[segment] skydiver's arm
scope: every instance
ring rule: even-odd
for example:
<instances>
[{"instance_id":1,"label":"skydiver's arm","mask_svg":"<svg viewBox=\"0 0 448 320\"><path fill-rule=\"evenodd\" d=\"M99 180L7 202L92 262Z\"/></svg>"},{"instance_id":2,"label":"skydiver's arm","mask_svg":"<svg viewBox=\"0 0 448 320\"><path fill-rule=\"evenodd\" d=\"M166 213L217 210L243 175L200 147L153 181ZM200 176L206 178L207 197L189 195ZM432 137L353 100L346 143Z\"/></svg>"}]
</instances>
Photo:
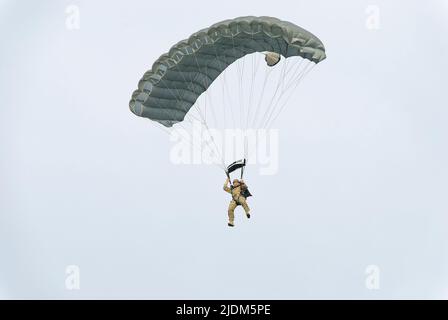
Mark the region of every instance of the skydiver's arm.
<instances>
[{"instance_id":1,"label":"skydiver's arm","mask_svg":"<svg viewBox=\"0 0 448 320\"><path fill-rule=\"evenodd\" d=\"M223 187L223 190L229 193L231 193L231 190L228 185L230 181L230 180L231 179L227 178Z\"/></svg>"}]
</instances>

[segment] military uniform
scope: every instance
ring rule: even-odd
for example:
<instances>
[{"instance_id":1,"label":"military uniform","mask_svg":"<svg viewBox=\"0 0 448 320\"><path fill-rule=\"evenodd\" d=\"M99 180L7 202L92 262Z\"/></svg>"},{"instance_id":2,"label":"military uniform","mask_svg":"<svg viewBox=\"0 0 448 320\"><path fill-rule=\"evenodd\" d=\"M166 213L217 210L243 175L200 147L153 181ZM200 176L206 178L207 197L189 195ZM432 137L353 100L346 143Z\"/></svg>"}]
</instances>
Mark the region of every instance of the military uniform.
<instances>
[{"instance_id":1,"label":"military uniform","mask_svg":"<svg viewBox=\"0 0 448 320\"><path fill-rule=\"evenodd\" d=\"M228 178L225 182L223 189L232 195L232 199L230 203L229 204L228 210L229 224L233 226L234 224L234 211L237 206L240 205L242 206L245 212L247 217L250 217L250 208L249 208L247 203L246 198L241 195L242 189L242 188L246 187L244 183L242 184L240 183L237 187L231 186L228 185L230 180Z\"/></svg>"}]
</instances>

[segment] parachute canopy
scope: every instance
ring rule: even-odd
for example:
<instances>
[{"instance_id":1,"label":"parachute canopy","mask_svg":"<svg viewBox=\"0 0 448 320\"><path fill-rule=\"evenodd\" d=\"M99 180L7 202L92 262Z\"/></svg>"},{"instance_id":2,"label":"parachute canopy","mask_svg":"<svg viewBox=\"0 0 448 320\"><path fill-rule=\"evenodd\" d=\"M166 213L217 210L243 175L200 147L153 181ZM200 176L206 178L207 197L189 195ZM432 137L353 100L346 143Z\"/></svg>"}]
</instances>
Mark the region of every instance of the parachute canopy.
<instances>
[{"instance_id":1,"label":"parachute canopy","mask_svg":"<svg viewBox=\"0 0 448 320\"><path fill-rule=\"evenodd\" d=\"M268 66L275 66L280 60L281 56L286 57L299 56L315 63L319 62L326 58L324 45L316 36L292 23L271 17L256 17L248 16L219 22L190 36L187 40L180 41L153 63L151 70L147 71L139 82L138 89L134 91L129 105L132 112L138 116L145 117L157 122L166 127L172 127L174 123L182 122L187 114L198 98L225 69L235 61L251 53L262 52L266 55L266 62Z\"/></svg>"}]
</instances>

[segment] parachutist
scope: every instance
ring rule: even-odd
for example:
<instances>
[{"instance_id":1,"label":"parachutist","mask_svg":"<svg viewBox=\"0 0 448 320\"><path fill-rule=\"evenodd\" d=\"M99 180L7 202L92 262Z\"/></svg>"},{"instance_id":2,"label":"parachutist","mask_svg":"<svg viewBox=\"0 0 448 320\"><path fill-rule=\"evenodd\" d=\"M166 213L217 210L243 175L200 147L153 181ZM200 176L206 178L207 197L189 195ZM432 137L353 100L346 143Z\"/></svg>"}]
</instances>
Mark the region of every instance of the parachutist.
<instances>
[{"instance_id":1,"label":"parachutist","mask_svg":"<svg viewBox=\"0 0 448 320\"><path fill-rule=\"evenodd\" d=\"M234 211L237 206L240 205L242 206L246 214L246 218L250 218L250 209L247 203L246 198L251 196L247 186L243 180L234 179L232 183L229 187L230 180L231 179L227 178L224 184L223 189L232 195L232 199L229 204L228 211L228 217L229 219L228 226L234 226Z\"/></svg>"}]
</instances>

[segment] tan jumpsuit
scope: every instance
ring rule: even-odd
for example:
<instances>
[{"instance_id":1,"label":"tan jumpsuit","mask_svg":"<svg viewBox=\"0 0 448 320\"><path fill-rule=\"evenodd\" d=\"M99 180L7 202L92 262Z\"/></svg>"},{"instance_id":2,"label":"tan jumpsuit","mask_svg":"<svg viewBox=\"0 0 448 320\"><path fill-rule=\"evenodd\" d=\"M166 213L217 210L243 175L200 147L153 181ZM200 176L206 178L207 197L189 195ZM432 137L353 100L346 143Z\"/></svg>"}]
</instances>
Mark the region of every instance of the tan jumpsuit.
<instances>
[{"instance_id":1,"label":"tan jumpsuit","mask_svg":"<svg viewBox=\"0 0 448 320\"><path fill-rule=\"evenodd\" d=\"M228 211L229 223L233 225L234 223L234 212L235 208L239 205L241 205L245 211L246 215L250 213L250 208L248 207L246 199L242 196L240 195L241 193L241 186L239 186L235 188L231 188L228 186L229 180L228 178L225 183L223 188L224 190L232 195L232 199L230 203L229 204Z\"/></svg>"}]
</instances>

